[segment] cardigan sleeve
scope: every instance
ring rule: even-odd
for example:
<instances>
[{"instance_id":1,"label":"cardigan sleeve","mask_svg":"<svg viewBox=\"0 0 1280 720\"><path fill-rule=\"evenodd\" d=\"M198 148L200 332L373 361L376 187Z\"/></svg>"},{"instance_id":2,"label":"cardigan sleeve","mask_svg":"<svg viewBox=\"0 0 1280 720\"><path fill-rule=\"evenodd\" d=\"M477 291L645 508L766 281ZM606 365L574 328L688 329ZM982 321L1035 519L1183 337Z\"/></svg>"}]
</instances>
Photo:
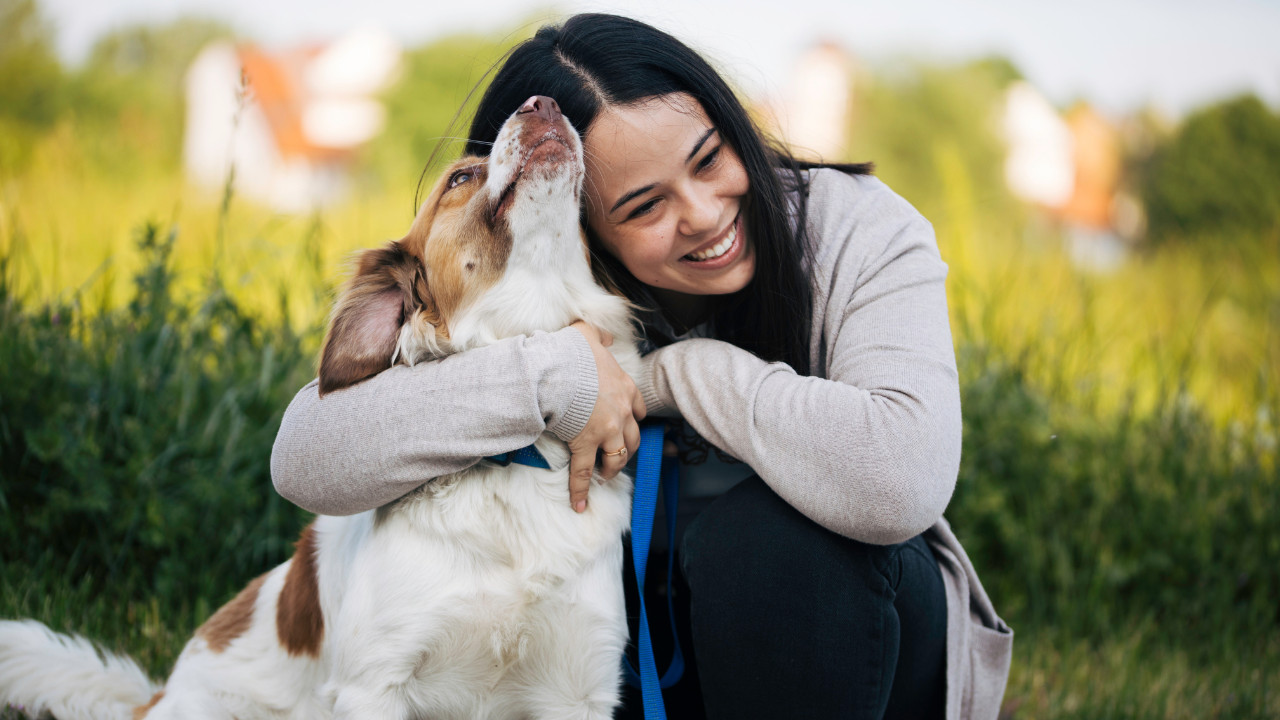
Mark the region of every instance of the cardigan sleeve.
<instances>
[{"instance_id":1,"label":"cardigan sleeve","mask_svg":"<svg viewBox=\"0 0 1280 720\"><path fill-rule=\"evenodd\" d=\"M301 389L285 412L271 455L271 475L280 495L309 511L330 515L348 515L375 508L400 497L433 478L463 470L482 458L528 446L545 430L566 441L578 435L594 409L598 386L594 356L585 338L572 327L558 331L511 338L431 362L393 367L353 386L319 397L316 380Z\"/></svg>"},{"instance_id":2,"label":"cardigan sleeve","mask_svg":"<svg viewBox=\"0 0 1280 720\"><path fill-rule=\"evenodd\" d=\"M810 195L810 232L816 245L812 269L815 289L813 362L816 376L800 376L783 363L768 363L730 344L710 339L683 340L647 355L638 382L652 414L679 413L707 440L751 466L785 501L828 529L864 542L882 544L903 542L931 527L941 516L955 487L960 457L961 422L958 380L944 288L947 269L939 254L931 226L912 207L877 180L823 171L815 174Z\"/></svg>"}]
</instances>

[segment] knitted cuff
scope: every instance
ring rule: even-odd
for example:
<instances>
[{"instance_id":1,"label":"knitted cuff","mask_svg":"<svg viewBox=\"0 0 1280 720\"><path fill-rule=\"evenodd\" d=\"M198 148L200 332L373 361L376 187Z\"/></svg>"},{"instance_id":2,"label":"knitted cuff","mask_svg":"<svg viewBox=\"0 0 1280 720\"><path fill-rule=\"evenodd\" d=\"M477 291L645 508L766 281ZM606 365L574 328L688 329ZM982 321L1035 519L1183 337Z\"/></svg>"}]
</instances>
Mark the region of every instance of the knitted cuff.
<instances>
[{"instance_id":1,"label":"knitted cuff","mask_svg":"<svg viewBox=\"0 0 1280 720\"><path fill-rule=\"evenodd\" d=\"M641 369L639 374L633 378L645 402L647 414L652 416L669 414L671 407L659 394L656 381L657 363L658 357L662 350L656 350L641 358Z\"/></svg>"},{"instance_id":2,"label":"knitted cuff","mask_svg":"<svg viewBox=\"0 0 1280 720\"><path fill-rule=\"evenodd\" d=\"M576 378L574 394L570 404L555 425L548 428L550 432L563 441L567 442L577 436L586 425L593 411L598 393L598 380L594 355L589 344L584 336L576 330L567 330L565 334L573 339L571 343L574 356L572 363L576 369Z\"/></svg>"}]
</instances>

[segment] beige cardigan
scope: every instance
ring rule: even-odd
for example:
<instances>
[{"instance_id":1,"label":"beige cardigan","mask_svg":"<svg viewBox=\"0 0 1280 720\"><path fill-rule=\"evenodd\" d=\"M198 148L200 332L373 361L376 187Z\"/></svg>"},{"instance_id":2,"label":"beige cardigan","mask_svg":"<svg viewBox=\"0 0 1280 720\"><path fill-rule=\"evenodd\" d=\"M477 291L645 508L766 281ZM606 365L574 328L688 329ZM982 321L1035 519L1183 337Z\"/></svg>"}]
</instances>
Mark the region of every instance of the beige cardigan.
<instances>
[{"instance_id":1,"label":"beige cardigan","mask_svg":"<svg viewBox=\"0 0 1280 720\"><path fill-rule=\"evenodd\" d=\"M830 530L867 543L896 544L923 532L940 564L948 595L947 720L997 717L1011 658L1012 633L995 613L967 556L942 516L956 483L961 443L959 388L944 290L945 272L929 222L877 179L821 170L812 173L808 208L814 290L811 354L815 376L799 376L784 364L769 364L727 343L706 339L683 340L648 354L638 383L651 414L678 414L711 443L744 462L789 503ZM320 401L314 382L303 388L286 411L272 455L272 477L281 495L311 511L340 516L379 507L435 477L461 470L482 458L528 445L545 429L567 440L582 430L594 404L597 389L593 356L581 335L572 329L517 338L411 368L399 366Z\"/></svg>"}]
</instances>

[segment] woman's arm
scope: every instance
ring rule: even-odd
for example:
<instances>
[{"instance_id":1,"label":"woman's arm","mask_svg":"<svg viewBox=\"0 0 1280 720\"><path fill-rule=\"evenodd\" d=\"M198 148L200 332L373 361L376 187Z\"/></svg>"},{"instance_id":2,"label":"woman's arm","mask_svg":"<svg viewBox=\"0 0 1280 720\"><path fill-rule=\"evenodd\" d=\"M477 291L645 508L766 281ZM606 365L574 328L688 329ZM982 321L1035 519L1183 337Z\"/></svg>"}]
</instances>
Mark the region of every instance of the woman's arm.
<instances>
[{"instance_id":1,"label":"woman's arm","mask_svg":"<svg viewBox=\"0 0 1280 720\"><path fill-rule=\"evenodd\" d=\"M821 320L824 342L812 361L829 379L799 376L786 364L765 362L727 343L702 339L679 342L647 355L639 384L651 414L674 409L709 441L750 465L783 499L826 528L861 541L879 544L902 542L929 528L942 514L954 488L960 456L961 422L958 382L944 290L946 266L939 257L931 227L917 212L877 181L841 177L814 183L811 209L834 203L838 211L815 212L811 232L821 239L814 266L819 278L814 321Z\"/></svg>"},{"instance_id":2,"label":"woman's arm","mask_svg":"<svg viewBox=\"0 0 1280 720\"><path fill-rule=\"evenodd\" d=\"M481 458L530 445L546 429L568 442L580 434L592 415L597 396L596 361L591 347L580 331L569 328L560 331L510 339L414 367L396 366L349 388L319 397L315 381L302 388L286 411L272 451L271 471L276 490L285 498L310 511L330 515L347 515L371 509L396 499L435 477L465 469Z\"/></svg>"}]
</instances>

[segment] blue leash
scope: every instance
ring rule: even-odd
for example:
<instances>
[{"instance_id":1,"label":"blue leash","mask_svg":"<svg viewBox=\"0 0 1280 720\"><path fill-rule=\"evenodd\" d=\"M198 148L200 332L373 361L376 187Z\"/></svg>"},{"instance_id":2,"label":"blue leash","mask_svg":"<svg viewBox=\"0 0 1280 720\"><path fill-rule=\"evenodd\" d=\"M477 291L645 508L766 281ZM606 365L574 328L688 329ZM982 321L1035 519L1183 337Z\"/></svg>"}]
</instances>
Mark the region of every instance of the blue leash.
<instances>
[{"instance_id":1,"label":"blue leash","mask_svg":"<svg viewBox=\"0 0 1280 720\"><path fill-rule=\"evenodd\" d=\"M630 685L641 689L646 720L666 720L661 690L674 685L682 676L685 665L676 629L672 586L676 520L679 490L679 467L675 459L663 463L664 424L656 421L642 424L640 447L638 451L631 524L632 555L640 600L639 655L640 668L638 673L624 654L623 665L625 679ZM658 678L644 600L645 576L660 483L662 488L668 535L667 601L674 647L671 661L665 674ZM504 467L513 463L548 469L549 465L540 452L533 445L486 459Z\"/></svg>"},{"instance_id":2,"label":"blue leash","mask_svg":"<svg viewBox=\"0 0 1280 720\"><path fill-rule=\"evenodd\" d=\"M640 669L638 673L624 656L624 671L628 684L641 689L646 720L666 720L661 690L674 684L683 676L684 662L675 626L672 582L679 477L678 464L674 459L664 465L663 460L664 425L654 421L641 426L641 441L638 453L632 514L632 552L640 600L639 657ZM674 646L672 659L665 674L659 681L654 658L644 599L645 573L653 529L658 490L660 481L663 490L668 536L668 585L667 600Z\"/></svg>"}]
</instances>

